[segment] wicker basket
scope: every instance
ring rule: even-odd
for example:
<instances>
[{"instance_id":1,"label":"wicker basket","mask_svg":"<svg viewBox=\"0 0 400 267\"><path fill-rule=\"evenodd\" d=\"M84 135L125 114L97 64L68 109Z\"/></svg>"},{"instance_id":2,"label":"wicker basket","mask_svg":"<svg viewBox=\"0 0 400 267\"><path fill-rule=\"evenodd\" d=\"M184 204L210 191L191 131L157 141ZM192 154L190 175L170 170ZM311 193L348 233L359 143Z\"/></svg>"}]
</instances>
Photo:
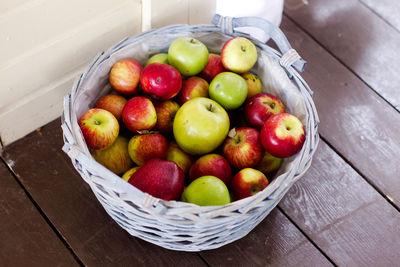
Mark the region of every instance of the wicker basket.
<instances>
[{"instance_id":1,"label":"wicker basket","mask_svg":"<svg viewBox=\"0 0 400 267\"><path fill-rule=\"evenodd\" d=\"M63 149L71 159L74 166L89 186L106 211L118 224L132 235L169 249L188 251L198 251L216 248L243 237L265 218L278 203L294 182L302 176L311 164L312 157L318 143L319 137L317 130L318 118L314 104L311 98L312 92L308 86L295 69L302 71L305 63L291 47L282 32L275 26L261 19L252 17L232 18L215 15L212 25L174 25L150 31L124 40L106 52L100 53L83 74L76 80L71 93L65 96L62 123L65 144ZM281 168L268 187L254 196L222 206L198 206L193 204L175 201L164 201L142 192L102 166L93 159L85 143L76 119L90 108L97 99L111 90L108 81L108 72L115 62L125 57L133 57L143 64L151 54L167 51L169 45L176 37L189 35L203 41L211 52L219 52L225 42L233 36L245 36L254 42L258 50L259 58L253 70L263 80L263 90L271 93L281 98L289 112L298 116L305 126L306 140L301 151L293 157L284 160ZM244 26L259 27L265 31L276 43L283 55L265 44L233 29Z\"/></svg>"}]
</instances>

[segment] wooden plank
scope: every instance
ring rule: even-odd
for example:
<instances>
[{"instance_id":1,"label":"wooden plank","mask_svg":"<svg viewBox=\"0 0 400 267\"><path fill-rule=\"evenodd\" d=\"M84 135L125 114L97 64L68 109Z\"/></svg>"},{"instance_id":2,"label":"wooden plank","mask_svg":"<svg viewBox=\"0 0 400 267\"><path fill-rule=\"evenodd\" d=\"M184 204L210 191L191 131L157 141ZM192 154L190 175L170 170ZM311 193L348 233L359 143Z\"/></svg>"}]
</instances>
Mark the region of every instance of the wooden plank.
<instances>
[{"instance_id":1,"label":"wooden plank","mask_svg":"<svg viewBox=\"0 0 400 267\"><path fill-rule=\"evenodd\" d=\"M380 1L372 0L360 0L361 2L367 6L372 10L375 12L391 25L397 29L399 32L400 30L400 16L399 18L400 10L400 1L386 0L378 0Z\"/></svg>"},{"instance_id":2,"label":"wooden plank","mask_svg":"<svg viewBox=\"0 0 400 267\"><path fill-rule=\"evenodd\" d=\"M2 156L6 162L16 174L19 179L38 204L54 226L60 233L75 253L85 265L93 266L204 266L204 262L194 253L185 253L167 250L131 236L113 221L98 202L90 189L73 167L70 160L61 150L63 143L59 119L20 140L6 147L3 151Z\"/></svg>"},{"instance_id":3,"label":"wooden plank","mask_svg":"<svg viewBox=\"0 0 400 267\"><path fill-rule=\"evenodd\" d=\"M377 192L352 168L322 141L317 151L310 169L289 191L279 205L285 212L316 244L322 250L339 266L396 266L400 260L400 213Z\"/></svg>"},{"instance_id":4,"label":"wooden plank","mask_svg":"<svg viewBox=\"0 0 400 267\"><path fill-rule=\"evenodd\" d=\"M353 71L374 90L388 101L400 111L400 94L398 94L398 86L400 83L400 76L398 74L400 67L400 53L396 52L400 44L400 32L388 24L367 7L358 0L339 0L335 1L315 0L295 10L285 10L286 13L300 25L312 36L338 58ZM391 4L397 1L390 1Z\"/></svg>"},{"instance_id":5,"label":"wooden plank","mask_svg":"<svg viewBox=\"0 0 400 267\"><path fill-rule=\"evenodd\" d=\"M321 135L375 186L394 203L399 207L400 201L400 185L399 180L400 166L396 159L400 158L400 141L398 137L398 131L400 127L400 117L398 112L373 92L361 81L344 66L290 21L284 17L281 27L294 47L308 62L307 69L302 75L315 92L314 99L321 121L319 129Z\"/></svg>"},{"instance_id":6,"label":"wooden plank","mask_svg":"<svg viewBox=\"0 0 400 267\"><path fill-rule=\"evenodd\" d=\"M200 253L205 260L212 266L307 266L333 266L304 236L283 214L279 209L274 209L256 228L245 237L239 240L218 249L211 251L205 251Z\"/></svg>"},{"instance_id":7,"label":"wooden plank","mask_svg":"<svg viewBox=\"0 0 400 267\"><path fill-rule=\"evenodd\" d=\"M43 218L3 163L4 162L0 162L0 255L0 266L79 266L70 251L64 245Z\"/></svg>"}]
</instances>

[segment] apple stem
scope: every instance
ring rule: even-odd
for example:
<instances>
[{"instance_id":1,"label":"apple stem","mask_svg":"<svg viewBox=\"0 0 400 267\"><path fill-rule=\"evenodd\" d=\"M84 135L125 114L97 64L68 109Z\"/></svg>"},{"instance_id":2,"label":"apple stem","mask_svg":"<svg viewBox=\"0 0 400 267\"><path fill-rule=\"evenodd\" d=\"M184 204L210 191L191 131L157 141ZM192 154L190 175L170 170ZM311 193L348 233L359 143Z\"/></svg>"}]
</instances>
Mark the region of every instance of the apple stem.
<instances>
[{"instance_id":1,"label":"apple stem","mask_svg":"<svg viewBox=\"0 0 400 267\"><path fill-rule=\"evenodd\" d=\"M237 129L233 128L229 131L228 135L229 137L234 138L235 137L237 133L236 134L236 130Z\"/></svg>"}]
</instances>

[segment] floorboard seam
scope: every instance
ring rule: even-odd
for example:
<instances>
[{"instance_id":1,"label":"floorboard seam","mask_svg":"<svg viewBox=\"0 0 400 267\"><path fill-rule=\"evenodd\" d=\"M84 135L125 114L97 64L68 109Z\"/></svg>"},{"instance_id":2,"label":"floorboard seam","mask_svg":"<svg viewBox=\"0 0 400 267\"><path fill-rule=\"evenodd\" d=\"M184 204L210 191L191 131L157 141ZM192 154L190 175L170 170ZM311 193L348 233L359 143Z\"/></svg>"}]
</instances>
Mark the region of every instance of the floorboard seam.
<instances>
[{"instance_id":1,"label":"floorboard seam","mask_svg":"<svg viewBox=\"0 0 400 267\"><path fill-rule=\"evenodd\" d=\"M10 167L2 156L0 156L1 161L2 161L7 168L10 173L24 192L27 197L38 211L39 213L52 230L68 250L80 266L85 266L78 256L75 254L72 248L57 229L51 222L44 212L40 207L38 203L34 200L32 196L25 187L14 172L11 167Z\"/></svg>"},{"instance_id":2,"label":"floorboard seam","mask_svg":"<svg viewBox=\"0 0 400 267\"><path fill-rule=\"evenodd\" d=\"M399 33L400 33L400 31L396 26L391 23L385 18L369 6L362 1L360 1L361 6L362 5L373 13L379 18L392 28Z\"/></svg>"}]
</instances>

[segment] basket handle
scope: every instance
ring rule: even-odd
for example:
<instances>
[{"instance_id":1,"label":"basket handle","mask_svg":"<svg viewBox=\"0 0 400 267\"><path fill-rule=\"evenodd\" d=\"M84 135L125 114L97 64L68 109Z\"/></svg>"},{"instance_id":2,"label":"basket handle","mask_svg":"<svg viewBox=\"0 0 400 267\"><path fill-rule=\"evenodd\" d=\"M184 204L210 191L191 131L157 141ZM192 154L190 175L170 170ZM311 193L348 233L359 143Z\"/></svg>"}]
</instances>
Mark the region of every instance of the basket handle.
<instances>
[{"instance_id":1,"label":"basket handle","mask_svg":"<svg viewBox=\"0 0 400 267\"><path fill-rule=\"evenodd\" d=\"M259 28L269 35L278 47L283 55L280 61L280 63L284 68L288 69L292 65L300 72L304 71L306 65L306 61L300 57L298 53L292 48L289 42L283 32L276 26L270 22L264 19L257 17L227 17L215 14L211 23L221 28L222 32L231 36L235 31L234 29L240 27L255 27Z\"/></svg>"}]
</instances>

